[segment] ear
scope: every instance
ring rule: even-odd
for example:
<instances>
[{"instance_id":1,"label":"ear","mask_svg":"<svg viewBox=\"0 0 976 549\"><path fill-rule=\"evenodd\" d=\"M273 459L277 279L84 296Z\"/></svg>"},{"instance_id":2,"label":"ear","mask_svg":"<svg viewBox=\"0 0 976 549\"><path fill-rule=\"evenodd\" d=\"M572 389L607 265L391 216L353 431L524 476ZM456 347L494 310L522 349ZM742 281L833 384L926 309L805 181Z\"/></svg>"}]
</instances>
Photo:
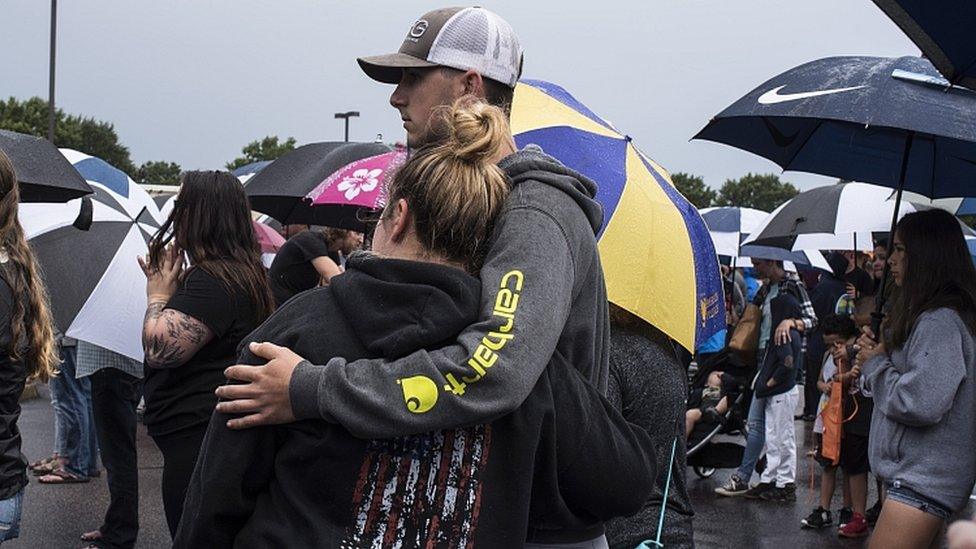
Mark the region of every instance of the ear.
<instances>
[{"instance_id":1,"label":"ear","mask_svg":"<svg viewBox=\"0 0 976 549\"><path fill-rule=\"evenodd\" d=\"M392 215L389 220L391 224L389 231L390 239L394 242L399 242L405 237L410 229L411 221L410 217L412 213L406 200L401 198L396 201Z\"/></svg>"},{"instance_id":2,"label":"ear","mask_svg":"<svg viewBox=\"0 0 976 549\"><path fill-rule=\"evenodd\" d=\"M462 94L465 95L472 95L481 99L486 99L486 94L485 87L482 75L474 70L469 69L462 74L460 80L463 87Z\"/></svg>"}]
</instances>

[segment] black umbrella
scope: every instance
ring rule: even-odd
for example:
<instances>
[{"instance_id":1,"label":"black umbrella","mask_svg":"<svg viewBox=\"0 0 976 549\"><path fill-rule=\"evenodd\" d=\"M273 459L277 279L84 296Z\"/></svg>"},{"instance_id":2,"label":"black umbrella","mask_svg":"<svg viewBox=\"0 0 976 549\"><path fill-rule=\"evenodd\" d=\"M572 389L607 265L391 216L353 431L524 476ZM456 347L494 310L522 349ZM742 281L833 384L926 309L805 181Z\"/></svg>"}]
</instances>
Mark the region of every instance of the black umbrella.
<instances>
[{"instance_id":1,"label":"black umbrella","mask_svg":"<svg viewBox=\"0 0 976 549\"><path fill-rule=\"evenodd\" d=\"M305 145L287 153L274 161L248 180L245 189L253 210L267 214L284 224L308 224L362 230L361 207L342 205L321 205L313 207L305 196L334 172L354 161L391 151L388 145L377 143L324 142Z\"/></svg>"},{"instance_id":2,"label":"black umbrella","mask_svg":"<svg viewBox=\"0 0 976 549\"><path fill-rule=\"evenodd\" d=\"M873 0L908 36L943 75L952 83L976 89L976 42L973 38L973 33L976 28L976 3L971 0Z\"/></svg>"},{"instance_id":3,"label":"black umbrella","mask_svg":"<svg viewBox=\"0 0 976 549\"><path fill-rule=\"evenodd\" d=\"M896 203L890 226L892 230L897 219L902 191L907 189L932 198L976 195L976 92L949 86L928 61L920 58L833 57L804 64L771 79L718 114L695 138L719 141L766 157L786 169L810 172L897 188Z\"/></svg>"},{"instance_id":4,"label":"black umbrella","mask_svg":"<svg viewBox=\"0 0 976 549\"><path fill-rule=\"evenodd\" d=\"M10 159L16 173L20 189L20 202L65 202L93 193L92 189L72 165L53 144L45 139L0 129L0 148Z\"/></svg>"}]
</instances>

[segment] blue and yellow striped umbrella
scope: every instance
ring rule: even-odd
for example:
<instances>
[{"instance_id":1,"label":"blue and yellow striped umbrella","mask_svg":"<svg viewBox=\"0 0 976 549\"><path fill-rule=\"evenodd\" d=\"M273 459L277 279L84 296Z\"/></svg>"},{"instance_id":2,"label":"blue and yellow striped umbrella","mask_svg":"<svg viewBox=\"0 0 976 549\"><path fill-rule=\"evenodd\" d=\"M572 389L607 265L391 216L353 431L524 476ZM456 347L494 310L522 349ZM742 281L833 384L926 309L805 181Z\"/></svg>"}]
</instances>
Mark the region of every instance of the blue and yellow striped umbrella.
<instances>
[{"instance_id":1,"label":"blue and yellow striped umbrella","mask_svg":"<svg viewBox=\"0 0 976 549\"><path fill-rule=\"evenodd\" d=\"M696 209L674 187L667 172L635 147L630 138L599 117L559 86L538 80L522 80L516 88L512 112L512 129L519 147L534 143L569 167L582 173L598 183L597 198L604 207L604 220L598 240L610 301L647 321L690 350L725 328L724 301L716 254L706 226Z\"/></svg>"}]
</instances>

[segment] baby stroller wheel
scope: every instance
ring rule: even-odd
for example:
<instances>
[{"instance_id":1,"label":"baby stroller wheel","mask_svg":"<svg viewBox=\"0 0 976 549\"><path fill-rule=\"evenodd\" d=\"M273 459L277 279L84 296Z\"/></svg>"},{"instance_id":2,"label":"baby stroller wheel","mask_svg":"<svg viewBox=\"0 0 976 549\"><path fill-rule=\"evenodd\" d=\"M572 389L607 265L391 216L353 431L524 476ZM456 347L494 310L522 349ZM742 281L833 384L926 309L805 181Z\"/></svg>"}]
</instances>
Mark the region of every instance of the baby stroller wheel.
<instances>
[{"instance_id":1,"label":"baby stroller wheel","mask_svg":"<svg viewBox=\"0 0 976 549\"><path fill-rule=\"evenodd\" d=\"M706 479L712 476L715 472L716 468L712 467L700 466L694 466L693 469L695 473L699 478Z\"/></svg>"}]
</instances>

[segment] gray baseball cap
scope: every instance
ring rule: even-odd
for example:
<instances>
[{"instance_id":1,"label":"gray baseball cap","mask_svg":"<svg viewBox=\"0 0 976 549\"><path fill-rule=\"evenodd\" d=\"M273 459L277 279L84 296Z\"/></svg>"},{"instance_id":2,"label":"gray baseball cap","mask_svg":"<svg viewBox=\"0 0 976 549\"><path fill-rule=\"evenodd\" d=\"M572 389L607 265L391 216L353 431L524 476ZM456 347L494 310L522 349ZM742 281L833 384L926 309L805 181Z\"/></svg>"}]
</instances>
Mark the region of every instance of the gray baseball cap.
<instances>
[{"instance_id":1,"label":"gray baseball cap","mask_svg":"<svg viewBox=\"0 0 976 549\"><path fill-rule=\"evenodd\" d=\"M453 7L434 10L423 15L411 26L398 52L390 54L357 58L359 65L369 77L380 82L392 84L399 83L403 69L442 66L463 70L475 70L484 77L500 82L514 88L521 73L523 53L517 36L509 24L497 14L481 7Z\"/></svg>"}]
</instances>

